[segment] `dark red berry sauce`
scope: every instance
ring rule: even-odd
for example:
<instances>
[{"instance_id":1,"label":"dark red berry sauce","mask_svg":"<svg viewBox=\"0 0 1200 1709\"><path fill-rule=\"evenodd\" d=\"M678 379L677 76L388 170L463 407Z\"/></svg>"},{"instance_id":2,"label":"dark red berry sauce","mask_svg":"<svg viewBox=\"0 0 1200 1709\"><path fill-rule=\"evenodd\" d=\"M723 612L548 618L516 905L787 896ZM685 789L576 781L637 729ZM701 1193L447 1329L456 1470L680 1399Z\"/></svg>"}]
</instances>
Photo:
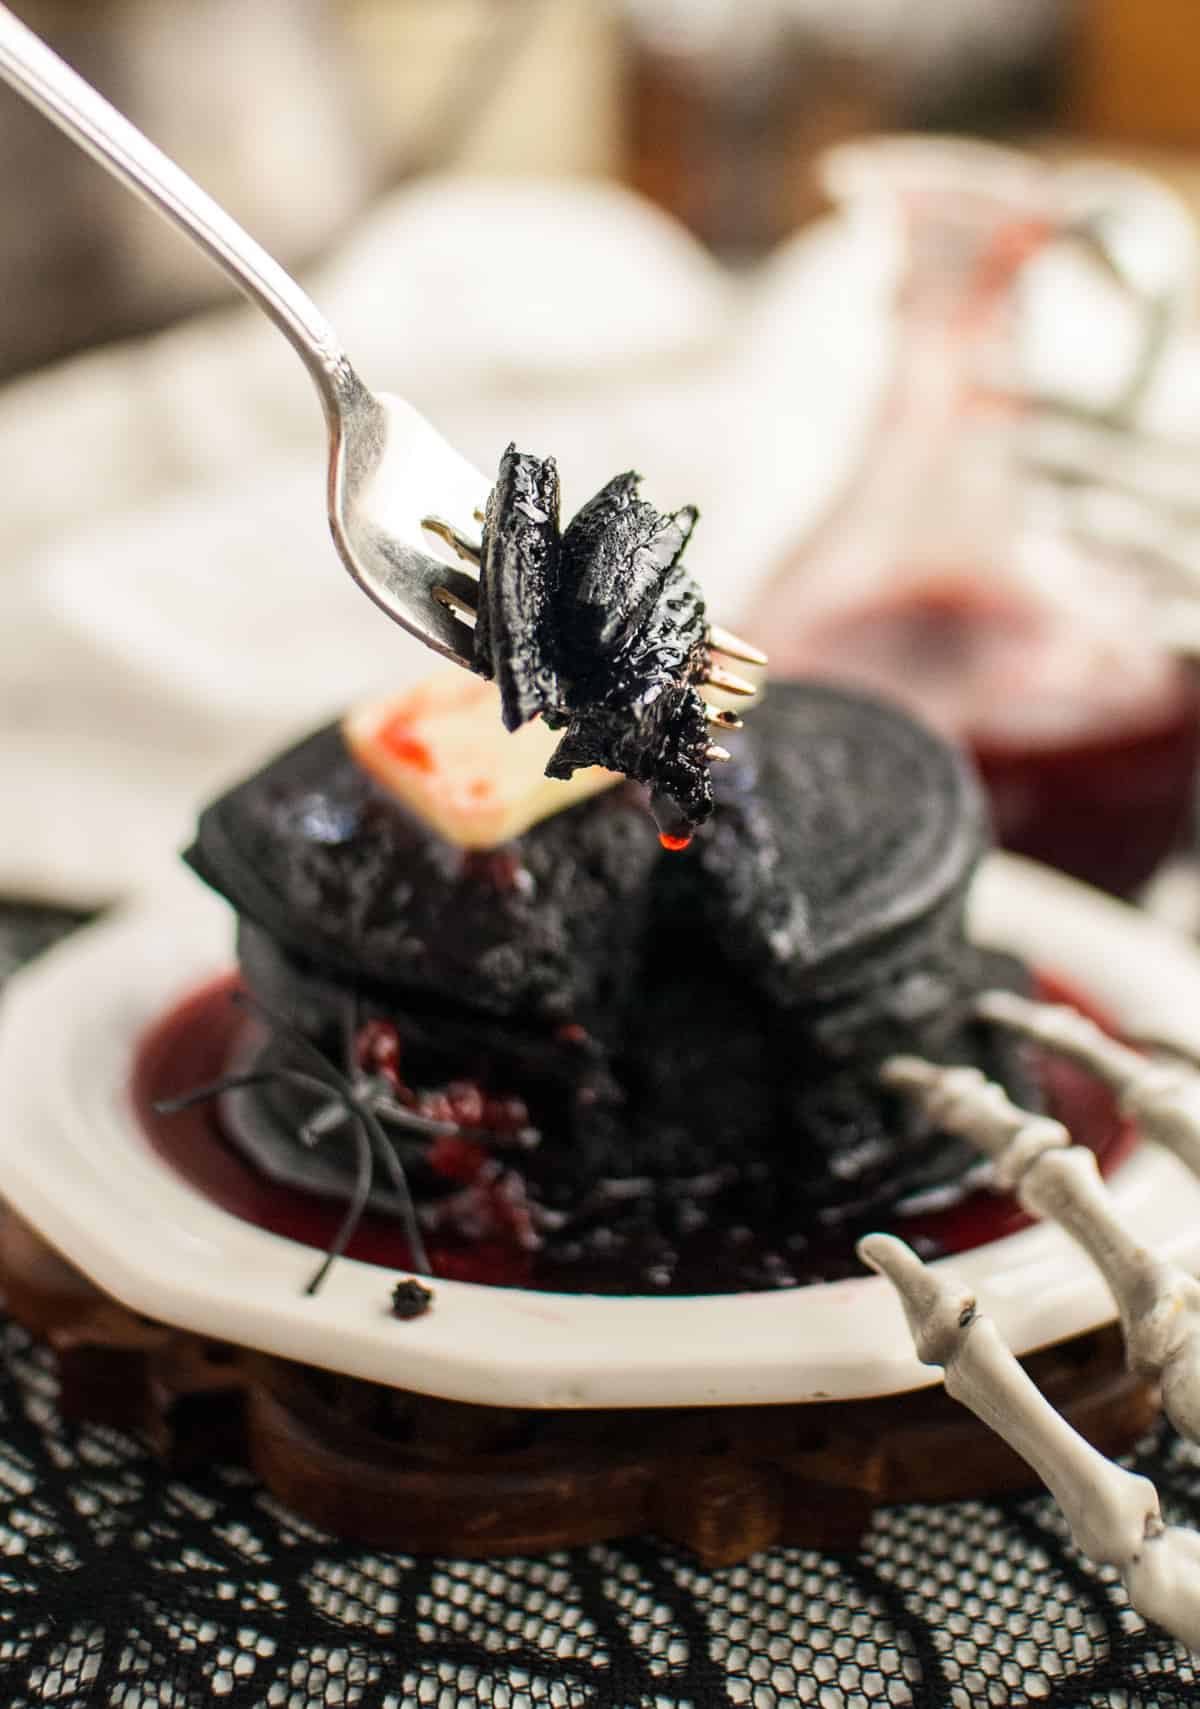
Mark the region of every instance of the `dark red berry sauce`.
<instances>
[{"instance_id":1,"label":"dark red berry sauce","mask_svg":"<svg viewBox=\"0 0 1200 1709\"><path fill-rule=\"evenodd\" d=\"M132 1070L132 1096L148 1144L189 1184L228 1212L256 1226L323 1251L332 1243L342 1214L341 1206L266 1180L227 1143L213 1102L168 1115L156 1113L154 1103L227 1073L249 1019L228 1000L239 982L231 973L184 998L149 1028L139 1043ZM503 1219L490 1214L479 1219L482 1237L467 1237L461 1218L428 1230L429 1255L435 1275L491 1285L560 1288L571 1285L565 1277L542 1274L517 1202ZM1127 1155L1135 1139L1107 1090L1086 1073L1061 1059L1045 1058L1041 1071L1047 1107L1096 1153L1106 1174ZM898 1219L894 1230L929 1255L959 1252L1017 1231L1029 1221L1012 1198L979 1189L943 1211ZM405 1242L394 1220L368 1212L349 1247L349 1256L393 1270L409 1268ZM481 1171L482 1150L466 1136L437 1141L439 1172L479 1192L496 1165ZM374 1066L399 1068L394 1030L384 1024L359 1046ZM1105 1017L1059 980L1044 975L1037 980L1037 993L1048 1001L1067 1001L1112 1030ZM847 1252L830 1253L829 1275L847 1274ZM499 1176L490 1198L508 1198L502 1189L508 1176ZM467 1087L451 1087L465 1107ZM445 1118L455 1116L448 1097Z\"/></svg>"}]
</instances>

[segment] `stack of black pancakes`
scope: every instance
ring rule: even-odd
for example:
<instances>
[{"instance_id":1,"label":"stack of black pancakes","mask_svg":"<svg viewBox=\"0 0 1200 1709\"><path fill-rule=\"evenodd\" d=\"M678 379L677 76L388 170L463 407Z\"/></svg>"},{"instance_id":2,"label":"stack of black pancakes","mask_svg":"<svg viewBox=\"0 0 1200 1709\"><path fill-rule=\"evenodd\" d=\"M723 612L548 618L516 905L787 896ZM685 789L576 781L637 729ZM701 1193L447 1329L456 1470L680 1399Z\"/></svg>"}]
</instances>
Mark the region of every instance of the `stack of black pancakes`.
<instances>
[{"instance_id":1,"label":"stack of black pancakes","mask_svg":"<svg viewBox=\"0 0 1200 1709\"><path fill-rule=\"evenodd\" d=\"M856 694L818 683L773 683L715 778L715 809L684 852L664 852L639 787L625 782L543 820L505 846L474 852L447 841L357 764L336 727L318 732L217 801L203 813L190 864L236 908L243 980L280 1027L253 1047L268 1067L295 1028L341 1072L373 1086L396 1118L389 1130L437 1263L438 1243L520 1248L516 1279L550 1287L639 1292L779 1287L850 1268L853 1234L960 1195L974 1165L966 1146L931 1129L878 1085L879 1063L897 1049L982 1066L1028 1103L1038 1094L969 1020L970 999L984 984L1022 976L965 941L965 892L988 839L979 791L960 756L901 712ZM269 1078L224 1105L226 1133L274 1175L348 1198L354 1178L353 1124L328 1111L321 1089ZM396 1208L391 1185L376 1190L377 1209Z\"/></svg>"}]
</instances>

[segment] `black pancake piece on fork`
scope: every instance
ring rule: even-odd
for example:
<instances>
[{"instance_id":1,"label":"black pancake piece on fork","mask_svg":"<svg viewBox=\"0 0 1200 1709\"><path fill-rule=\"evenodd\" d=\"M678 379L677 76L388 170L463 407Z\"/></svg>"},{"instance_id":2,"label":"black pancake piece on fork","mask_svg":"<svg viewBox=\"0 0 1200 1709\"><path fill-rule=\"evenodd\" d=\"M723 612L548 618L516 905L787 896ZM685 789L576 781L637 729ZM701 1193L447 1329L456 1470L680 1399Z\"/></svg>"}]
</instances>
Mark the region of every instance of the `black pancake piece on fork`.
<instances>
[{"instance_id":1,"label":"black pancake piece on fork","mask_svg":"<svg viewBox=\"0 0 1200 1709\"><path fill-rule=\"evenodd\" d=\"M511 443L505 452L486 508L479 576L480 590L474 641L476 670L499 686L503 723L511 731L538 715L561 714L562 690L556 664L556 604L561 546L559 527L559 483L555 461L519 453Z\"/></svg>"},{"instance_id":2,"label":"black pancake piece on fork","mask_svg":"<svg viewBox=\"0 0 1200 1709\"><path fill-rule=\"evenodd\" d=\"M664 515L638 496L639 477L629 472L616 477L582 508L560 539L558 528L558 485L554 462L523 455L508 447L488 504L483 537L475 653L477 669L500 684L504 722L511 729L537 715L565 733L547 766L547 776L567 779L579 768L598 765L650 786L661 829L685 836L712 811L708 727L700 687L710 665L703 595L681 562L698 515L692 507Z\"/></svg>"}]
</instances>

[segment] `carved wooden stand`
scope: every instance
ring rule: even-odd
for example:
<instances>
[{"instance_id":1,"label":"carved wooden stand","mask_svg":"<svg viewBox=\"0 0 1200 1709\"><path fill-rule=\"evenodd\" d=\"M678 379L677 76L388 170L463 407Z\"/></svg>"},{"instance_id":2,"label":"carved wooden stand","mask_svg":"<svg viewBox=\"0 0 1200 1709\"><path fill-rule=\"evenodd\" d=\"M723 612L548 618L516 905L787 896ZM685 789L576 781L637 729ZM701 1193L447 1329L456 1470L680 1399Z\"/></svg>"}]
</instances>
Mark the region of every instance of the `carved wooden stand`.
<instances>
[{"instance_id":1,"label":"carved wooden stand","mask_svg":"<svg viewBox=\"0 0 1200 1709\"><path fill-rule=\"evenodd\" d=\"M708 1566L730 1565L775 1542L836 1549L855 1547L877 1504L986 1495L1032 1487L1029 1468L939 1389L869 1401L736 1408L594 1411L511 1410L440 1400L333 1374L168 1327L133 1312L102 1293L12 1213L1 1213L0 1280L12 1316L53 1348L65 1415L140 1431L175 1469L231 1457L249 1463L273 1493L310 1521L339 1535L379 1547L474 1557L529 1554L651 1530L689 1548ZM1058 1411L1106 1454L1121 1453L1151 1424L1158 1404L1153 1389L1124 1371L1121 1337L1113 1327L1035 1355L1026 1366Z\"/></svg>"}]
</instances>

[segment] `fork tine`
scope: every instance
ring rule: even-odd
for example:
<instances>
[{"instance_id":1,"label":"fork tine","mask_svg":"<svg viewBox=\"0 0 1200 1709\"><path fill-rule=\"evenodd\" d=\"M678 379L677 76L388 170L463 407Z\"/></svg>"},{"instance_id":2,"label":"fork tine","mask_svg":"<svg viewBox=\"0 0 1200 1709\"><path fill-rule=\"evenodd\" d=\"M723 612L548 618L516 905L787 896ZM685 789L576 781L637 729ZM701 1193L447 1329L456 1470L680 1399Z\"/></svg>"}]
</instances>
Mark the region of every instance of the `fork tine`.
<instances>
[{"instance_id":1,"label":"fork tine","mask_svg":"<svg viewBox=\"0 0 1200 1709\"><path fill-rule=\"evenodd\" d=\"M705 702L705 714L707 722L714 727L728 731L734 731L739 730L743 727L742 720L733 713Z\"/></svg>"},{"instance_id":2,"label":"fork tine","mask_svg":"<svg viewBox=\"0 0 1200 1709\"><path fill-rule=\"evenodd\" d=\"M431 589L433 598L448 610L470 619L477 618L479 584L469 575L447 569ZM422 518L422 526L447 544L463 560L478 567L481 557L481 547L467 538L442 516L429 515ZM709 626L709 647L750 664L766 665L766 654L720 627ZM753 697L758 691L753 683L742 677L711 663L703 685L740 697ZM734 713L706 702L704 706L706 721L712 726L723 731L736 731L743 727L741 719ZM714 741L706 750L706 758L712 762L725 762L732 758L730 751ZM482 522L482 513L478 510L473 514Z\"/></svg>"},{"instance_id":3,"label":"fork tine","mask_svg":"<svg viewBox=\"0 0 1200 1709\"><path fill-rule=\"evenodd\" d=\"M450 610L472 618L477 616L476 606L459 592L449 586L439 585L433 589L433 597Z\"/></svg>"},{"instance_id":4,"label":"fork tine","mask_svg":"<svg viewBox=\"0 0 1200 1709\"><path fill-rule=\"evenodd\" d=\"M724 628L710 623L708 633L710 648L734 660L764 668L768 665L768 657L766 653Z\"/></svg>"},{"instance_id":5,"label":"fork tine","mask_svg":"<svg viewBox=\"0 0 1200 1709\"><path fill-rule=\"evenodd\" d=\"M436 515L422 517L422 527L439 538L454 551L459 558L478 566L481 561L481 547L456 530L452 524L444 518Z\"/></svg>"},{"instance_id":6,"label":"fork tine","mask_svg":"<svg viewBox=\"0 0 1200 1709\"><path fill-rule=\"evenodd\" d=\"M753 683L742 677L717 666L710 664L705 680L705 685L725 693L741 697L750 697L755 695L758 691Z\"/></svg>"}]
</instances>

